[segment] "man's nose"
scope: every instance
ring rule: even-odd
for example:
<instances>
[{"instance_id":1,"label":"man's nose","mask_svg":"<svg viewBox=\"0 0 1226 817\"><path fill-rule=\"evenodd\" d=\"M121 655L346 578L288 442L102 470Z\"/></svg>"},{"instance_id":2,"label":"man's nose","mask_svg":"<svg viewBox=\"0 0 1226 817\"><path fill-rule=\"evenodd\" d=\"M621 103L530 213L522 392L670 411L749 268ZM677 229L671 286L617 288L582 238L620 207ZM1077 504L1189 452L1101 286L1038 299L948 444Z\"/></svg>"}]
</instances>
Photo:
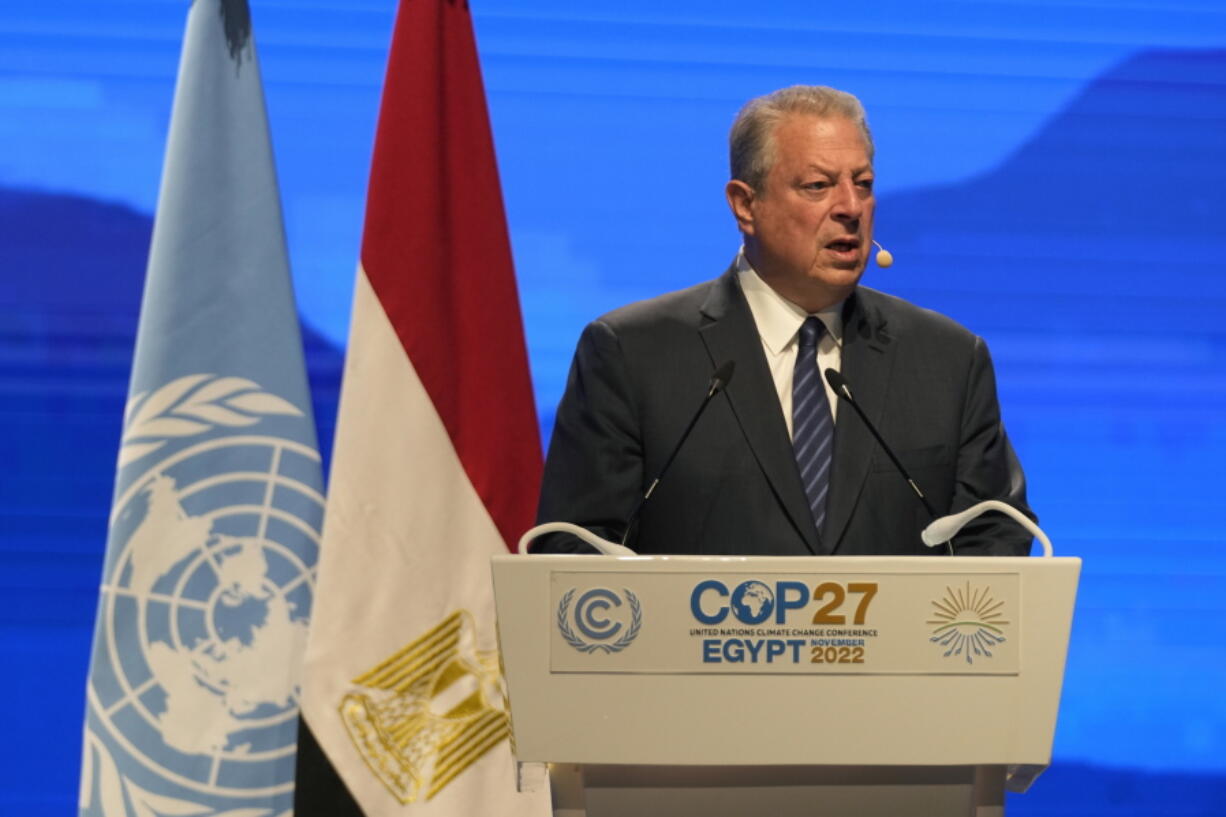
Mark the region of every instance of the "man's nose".
<instances>
[{"instance_id":1,"label":"man's nose","mask_svg":"<svg viewBox=\"0 0 1226 817\"><path fill-rule=\"evenodd\" d=\"M832 209L832 216L842 221L854 221L859 219L864 215L865 202L860 189L852 179L846 179L836 185L834 205Z\"/></svg>"}]
</instances>

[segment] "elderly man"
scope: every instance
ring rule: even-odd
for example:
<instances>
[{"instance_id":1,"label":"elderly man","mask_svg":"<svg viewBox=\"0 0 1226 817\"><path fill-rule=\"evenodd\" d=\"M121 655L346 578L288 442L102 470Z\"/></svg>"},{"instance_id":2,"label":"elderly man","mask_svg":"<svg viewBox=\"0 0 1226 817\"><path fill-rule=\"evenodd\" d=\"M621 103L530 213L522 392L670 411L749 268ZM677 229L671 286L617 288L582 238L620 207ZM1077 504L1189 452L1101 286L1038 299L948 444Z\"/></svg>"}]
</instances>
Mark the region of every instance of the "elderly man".
<instances>
[{"instance_id":1,"label":"elderly man","mask_svg":"<svg viewBox=\"0 0 1226 817\"><path fill-rule=\"evenodd\" d=\"M740 111L730 134L731 177L725 194L744 240L733 266L713 281L616 310L588 325L580 339L549 449L538 520L576 522L609 539L619 540L638 501L673 449L718 365L733 360L736 375L705 413L642 512L632 546L648 554L927 554L918 534L931 517L860 420L839 401L820 373L840 369L861 404L939 514L955 512L983 499L1001 499L1026 511L1024 479L1001 422L990 358L982 339L943 316L859 285L871 249L874 208L873 145L862 107L854 96L826 87L793 86L751 101ZM1009 520L988 517L967 528L954 543L959 554L1026 554L1031 538ZM583 549L574 539L553 538L535 550Z\"/></svg>"}]
</instances>

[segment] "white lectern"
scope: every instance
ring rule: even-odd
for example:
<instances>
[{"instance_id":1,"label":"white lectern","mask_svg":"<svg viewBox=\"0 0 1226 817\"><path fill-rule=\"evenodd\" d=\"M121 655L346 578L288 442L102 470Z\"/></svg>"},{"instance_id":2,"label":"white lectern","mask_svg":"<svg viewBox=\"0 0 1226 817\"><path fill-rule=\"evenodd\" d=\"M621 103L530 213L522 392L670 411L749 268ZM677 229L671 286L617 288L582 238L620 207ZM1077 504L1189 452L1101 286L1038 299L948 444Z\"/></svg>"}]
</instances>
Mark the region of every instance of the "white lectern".
<instances>
[{"instance_id":1,"label":"white lectern","mask_svg":"<svg viewBox=\"0 0 1226 817\"><path fill-rule=\"evenodd\" d=\"M1003 814L1003 788L1022 791L1049 763L1080 564L1077 558L933 557L624 557L588 556L494 557L493 571L502 654L520 779L526 782L548 762L556 815L612 815L837 815L911 817Z\"/></svg>"}]
</instances>

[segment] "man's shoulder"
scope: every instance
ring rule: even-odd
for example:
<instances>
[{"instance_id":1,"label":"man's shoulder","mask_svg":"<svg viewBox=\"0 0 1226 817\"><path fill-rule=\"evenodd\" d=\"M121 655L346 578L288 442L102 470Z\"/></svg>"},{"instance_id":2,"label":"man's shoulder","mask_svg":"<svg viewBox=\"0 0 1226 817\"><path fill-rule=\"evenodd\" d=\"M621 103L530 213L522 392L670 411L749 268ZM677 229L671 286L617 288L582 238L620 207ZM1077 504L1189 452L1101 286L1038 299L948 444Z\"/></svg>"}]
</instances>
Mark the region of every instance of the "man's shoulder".
<instances>
[{"instance_id":1,"label":"man's shoulder","mask_svg":"<svg viewBox=\"0 0 1226 817\"><path fill-rule=\"evenodd\" d=\"M686 288L628 304L601 315L594 322L621 337L640 334L653 335L671 330L692 330L712 318L718 319L726 311L745 304L733 274L726 273L720 277ZM923 338L941 344L967 345L978 342L978 336L959 322L941 313L878 290L861 285L855 290L856 308L865 319L871 331L898 338Z\"/></svg>"},{"instance_id":2,"label":"man's shoulder","mask_svg":"<svg viewBox=\"0 0 1226 817\"><path fill-rule=\"evenodd\" d=\"M659 330L670 327L687 328L697 326L705 307L728 296L729 283L725 275L687 288L666 293L619 307L597 318L596 322L606 325L617 334Z\"/></svg>"},{"instance_id":3,"label":"man's shoulder","mask_svg":"<svg viewBox=\"0 0 1226 817\"><path fill-rule=\"evenodd\" d=\"M859 307L869 323L889 335L896 337L921 336L938 342L943 341L961 344L977 342L978 336L959 322L937 311L923 307L901 298L861 285L856 291Z\"/></svg>"}]
</instances>

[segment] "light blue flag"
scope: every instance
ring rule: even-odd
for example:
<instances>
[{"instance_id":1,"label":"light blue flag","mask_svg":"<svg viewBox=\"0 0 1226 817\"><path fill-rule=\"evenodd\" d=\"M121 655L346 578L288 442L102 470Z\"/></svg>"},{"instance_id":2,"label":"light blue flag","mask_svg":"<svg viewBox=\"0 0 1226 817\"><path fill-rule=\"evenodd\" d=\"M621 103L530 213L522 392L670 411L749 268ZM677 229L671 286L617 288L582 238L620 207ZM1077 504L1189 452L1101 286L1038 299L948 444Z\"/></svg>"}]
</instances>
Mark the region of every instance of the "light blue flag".
<instances>
[{"instance_id":1,"label":"light blue flag","mask_svg":"<svg viewBox=\"0 0 1226 817\"><path fill-rule=\"evenodd\" d=\"M291 286L262 89L246 0L197 0L189 9L121 442L88 689L81 787L81 816L113 817L191 816L272 817L291 813L301 655L311 606L323 505L321 474Z\"/></svg>"}]
</instances>

